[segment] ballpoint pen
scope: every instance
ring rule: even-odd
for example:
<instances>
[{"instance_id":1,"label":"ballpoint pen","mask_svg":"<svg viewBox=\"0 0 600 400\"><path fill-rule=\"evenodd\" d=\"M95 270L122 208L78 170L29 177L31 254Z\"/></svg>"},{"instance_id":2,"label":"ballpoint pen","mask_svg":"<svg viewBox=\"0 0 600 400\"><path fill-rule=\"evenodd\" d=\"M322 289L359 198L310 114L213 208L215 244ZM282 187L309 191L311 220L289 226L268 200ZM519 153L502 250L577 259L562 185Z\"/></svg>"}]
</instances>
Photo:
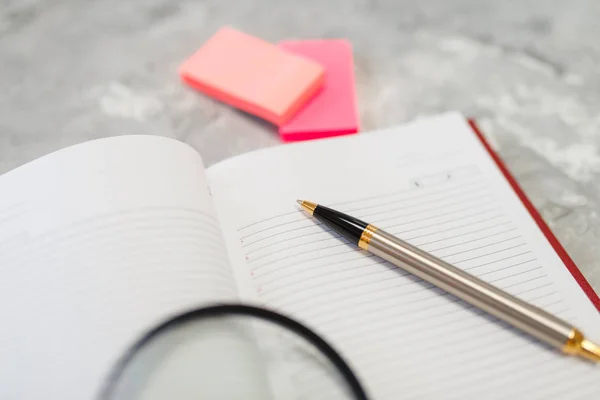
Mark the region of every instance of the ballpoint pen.
<instances>
[{"instance_id":1,"label":"ballpoint pen","mask_svg":"<svg viewBox=\"0 0 600 400\"><path fill-rule=\"evenodd\" d=\"M600 362L600 346L586 339L580 331L567 322L504 291L370 224L330 208L307 201L297 200L300 205L309 213L343 237L356 244L361 248L389 262L505 322L554 348L560 349L565 354L582 357L593 362Z\"/></svg>"}]
</instances>

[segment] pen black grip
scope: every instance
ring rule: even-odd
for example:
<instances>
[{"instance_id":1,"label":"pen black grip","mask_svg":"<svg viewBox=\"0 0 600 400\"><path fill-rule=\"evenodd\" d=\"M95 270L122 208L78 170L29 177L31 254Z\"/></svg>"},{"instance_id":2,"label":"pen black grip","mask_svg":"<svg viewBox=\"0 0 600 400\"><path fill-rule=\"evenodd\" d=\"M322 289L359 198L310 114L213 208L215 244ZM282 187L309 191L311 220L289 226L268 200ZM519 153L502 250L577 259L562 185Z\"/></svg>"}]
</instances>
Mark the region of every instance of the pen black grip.
<instances>
[{"instance_id":1,"label":"pen black grip","mask_svg":"<svg viewBox=\"0 0 600 400\"><path fill-rule=\"evenodd\" d=\"M358 219L324 206L318 205L312 215L345 238L358 245L358 243L363 232L368 224L365 222Z\"/></svg>"}]
</instances>

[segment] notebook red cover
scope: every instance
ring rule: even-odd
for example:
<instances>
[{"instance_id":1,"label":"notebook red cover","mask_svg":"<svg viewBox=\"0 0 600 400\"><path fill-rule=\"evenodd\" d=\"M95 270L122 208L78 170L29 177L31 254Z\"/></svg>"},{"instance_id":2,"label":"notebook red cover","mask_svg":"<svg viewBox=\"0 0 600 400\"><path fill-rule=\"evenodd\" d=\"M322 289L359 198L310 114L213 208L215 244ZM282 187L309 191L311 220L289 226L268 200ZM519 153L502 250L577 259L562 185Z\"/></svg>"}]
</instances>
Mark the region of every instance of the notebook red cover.
<instances>
[{"instance_id":1,"label":"notebook red cover","mask_svg":"<svg viewBox=\"0 0 600 400\"><path fill-rule=\"evenodd\" d=\"M554 249L569 271L587 296L600 312L600 298L585 278L579 269L562 246L531 202L525 194L500 158L491 147L473 119L469 119L468 121L473 130L491 157L497 165L517 195L536 222L538 226Z\"/></svg>"}]
</instances>

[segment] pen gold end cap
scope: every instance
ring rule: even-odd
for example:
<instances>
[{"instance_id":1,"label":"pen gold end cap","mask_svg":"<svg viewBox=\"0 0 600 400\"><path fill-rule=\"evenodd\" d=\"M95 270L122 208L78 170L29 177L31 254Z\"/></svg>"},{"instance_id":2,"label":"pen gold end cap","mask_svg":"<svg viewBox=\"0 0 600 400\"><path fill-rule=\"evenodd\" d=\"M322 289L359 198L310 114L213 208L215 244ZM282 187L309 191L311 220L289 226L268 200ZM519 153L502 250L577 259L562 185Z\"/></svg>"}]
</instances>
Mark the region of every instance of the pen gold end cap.
<instances>
[{"instance_id":1,"label":"pen gold end cap","mask_svg":"<svg viewBox=\"0 0 600 400\"><path fill-rule=\"evenodd\" d=\"M576 329L572 329L570 336L562 350L567 354L568 354L580 357L595 363L600 363L600 346L586 339L580 331Z\"/></svg>"},{"instance_id":2,"label":"pen gold end cap","mask_svg":"<svg viewBox=\"0 0 600 400\"><path fill-rule=\"evenodd\" d=\"M589 360L596 363L600 363L600 346L599 346L592 342L584 339L581 343L581 349L579 353L580 356Z\"/></svg>"},{"instance_id":3,"label":"pen gold end cap","mask_svg":"<svg viewBox=\"0 0 600 400\"><path fill-rule=\"evenodd\" d=\"M303 208L306 211L311 215L313 215L315 209L316 209L317 206L318 205L309 201L301 200L297 200L298 204L300 204Z\"/></svg>"}]
</instances>

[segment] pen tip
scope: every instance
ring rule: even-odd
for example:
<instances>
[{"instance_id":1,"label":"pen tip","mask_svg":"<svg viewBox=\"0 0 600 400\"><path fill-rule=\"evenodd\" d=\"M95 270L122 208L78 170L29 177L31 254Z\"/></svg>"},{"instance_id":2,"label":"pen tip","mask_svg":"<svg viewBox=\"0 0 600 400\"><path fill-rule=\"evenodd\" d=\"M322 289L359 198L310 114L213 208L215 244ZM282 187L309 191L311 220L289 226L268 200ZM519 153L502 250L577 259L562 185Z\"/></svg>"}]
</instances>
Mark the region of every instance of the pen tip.
<instances>
[{"instance_id":1,"label":"pen tip","mask_svg":"<svg viewBox=\"0 0 600 400\"><path fill-rule=\"evenodd\" d=\"M297 200L298 204L300 204L306 212L307 211L312 216L315 209L317 206L318 205L309 201L301 200Z\"/></svg>"}]
</instances>

